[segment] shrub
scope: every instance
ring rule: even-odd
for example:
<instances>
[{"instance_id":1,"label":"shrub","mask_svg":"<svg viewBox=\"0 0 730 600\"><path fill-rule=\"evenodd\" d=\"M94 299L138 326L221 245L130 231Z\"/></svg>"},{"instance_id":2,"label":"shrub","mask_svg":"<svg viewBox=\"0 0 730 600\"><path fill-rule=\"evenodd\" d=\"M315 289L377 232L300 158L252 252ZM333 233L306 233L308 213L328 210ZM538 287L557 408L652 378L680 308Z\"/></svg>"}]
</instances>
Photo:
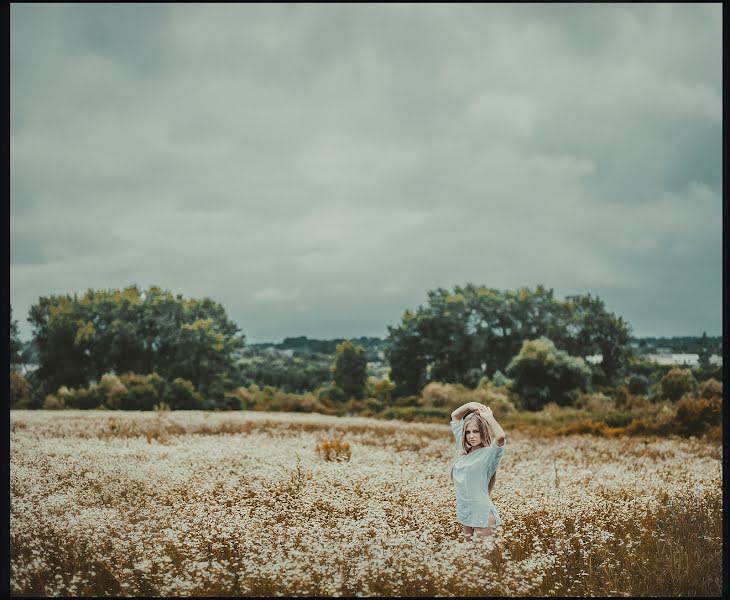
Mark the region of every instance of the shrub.
<instances>
[{"instance_id":1,"label":"shrub","mask_svg":"<svg viewBox=\"0 0 730 600\"><path fill-rule=\"evenodd\" d=\"M326 399L335 402L344 402L347 398L344 391L335 384L331 383L316 390L319 399L322 400Z\"/></svg>"},{"instance_id":2,"label":"shrub","mask_svg":"<svg viewBox=\"0 0 730 600\"><path fill-rule=\"evenodd\" d=\"M589 412L606 412L612 410L616 407L617 403L608 396L602 393L586 393L584 394L579 394L578 398L576 402L576 407L581 408Z\"/></svg>"},{"instance_id":3,"label":"shrub","mask_svg":"<svg viewBox=\"0 0 730 600\"><path fill-rule=\"evenodd\" d=\"M167 383L165 379L155 372L151 373L146 376L147 382L152 385L155 389L159 398L163 397Z\"/></svg>"},{"instance_id":4,"label":"shrub","mask_svg":"<svg viewBox=\"0 0 730 600\"><path fill-rule=\"evenodd\" d=\"M563 406L575 404L579 390L586 391L591 375L591 369L582 358L570 356L565 352L556 348L553 342L546 337L535 340L525 341L518 355L513 358L506 369L507 374L514 379L512 389L521 395L526 409L536 411L550 401L554 401L559 405Z\"/></svg>"},{"instance_id":5,"label":"shrub","mask_svg":"<svg viewBox=\"0 0 730 600\"><path fill-rule=\"evenodd\" d=\"M676 431L682 435L688 436L693 435L699 435L714 426L721 425L722 415L722 399L719 397L705 398L693 396L689 394L686 394L678 401L676 414L674 419Z\"/></svg>"},{"instance_id":6,"label":"shrub","mask_svg":"<svg viewBox=\"0 0 730 600\"><path fill-rule=\"evenodd\" d=\"M350 461L351 457L351 449L349 443L343 440L341 435L335 434L329 438L321 440L315 447L315 450L320 457L327 461L340 462Z\"/></svg>"},{"instance_id":7,"label":"shrub","mask_svg":"<svg viewBox=\"0 0 730 600\"><path fill-rule=\"evenodd\" d=\"M246 410L253 409L256 403L256 393L259 391L257 386L250 386L249 388L243 387L239 387L231 391L227 392L227 398L235 399L237 405L237 409L241 409ZM229 404L233 405L233 400L229 400Z\"/></svg>"},{"instance_id":8,"label":"shrub","mask_svg":"<svg viewBox=\"0 0 730 600\"><path fill-rule=\"evenodd\" d=\"M403 407L390 407L377 416L385 419L396 419L408 422L416 421L435 422L441 423L450 420L451 410L444 407L401 406Z\"/></svg>"},{"instance_id":9,"label":"shrub","mask_svg":"<svg viewBox=\"0 0 730 600\"><path fill-rule=\"evenodd\" d=\"M57 399L63 402L63 406L66 408L86 410L97 408L99 407L97 396L89 388L70 389L65 386L60 386L56 394Z\"/></svg>"},{"instance_id":10,"label":"shrub","mask_svg":"<svg viewBox=\"0 0 730 600\"><path fill-rule=\"evenodd\" d=\"M707 399L715 397L722 398L723 390L723 384L713 378L710 378L699 385L698 390L700 397Z\"/></svg>"},{"instance_id":11,"label":"shrub","mask_svg":"<svg viewBox=\"0 0 730 600\"><path fill-rule=\"evenodd\" d=\"M11 408L30 408L32 403L29 383L24 376L16 371L15 369L10 369L10 404Z\"/></svg>"},{"instance_id":12,"label":"shrub","mask_svg":"<svg viewBox=\"0 0 730 600\"><path fill-rule=\"evenodd\" d=\"M648 390L649 384L649 378L643 375L634 374L629 377L627 383L627 387L629 392L634 395L646 395Z\"/></svg>"},{"instance_id":13,"label":"shrub","mask_svg":"<svg viewBox=\"0 0 730 600\"><path fill-rule=\"evenodd\" d=\"M624 429L611 427L602 422L597 422L587 418L585 419L579 419L568 424L559 429L558 433L562 435L577 434L590 434L600 436L613 437L624 433Z\"/></svg>"},{"instance_id":14,"label":"shrub","mask_svg":"<svg viewBox=\"0 0 730 600\"><path fill-rule=\"evenodd\" d=\"M456 398L456 390L453 385L436 382L431 382L425 386L421 392L421 398L419 403L424 406L441 407L447 407L459 402L460 398Z\"/></svg>"},{"instance_id":15,"label":"shrub","mask_svg":"<svg viewBox=\"0 0 730 600\"><path fill-rule=\"evenodd\" d=\"M395 399L393 403L393 407L418 407L421 402L421 398L418 396L402 396Z\"/></svg>"},{"instance_id":16,"label":"shrub","mask_svg":"<svg viewBox=\"0 0 730 600\"><path fill-rule=\"evenodd\" d=\"M611 383L600 364L589 364L590 374L590 381L591 387L595 388L600 387L610 387Z\"/></svg>"},{"instance_id":17,"label":"shrub","mask_svg":"<svg viewBox=\"0 0 730 600\"><path fill-rule=\"evenodd\" d=\"M634 415L628 411L610 411L612 412L599 413L595 414L593 419L605 423L607 426L615 428L623 428L630 424L634 418Z\"/></svg>"},{"instance_id":18,"label":"shrub","mask_svg":"<svg viewBox=\"0 0 730 600\"><path fill-rule=\"evenodd\" d=\"M615 389L614 398L616 409L627 409L632 410L641 409L647 407L648 401L646 397L641 395L634 395L625 384Z\"/></svg>"},{"instance_id":19,"label":"shrub","mask_svg":"<svg viewBox=\"0 0 730 600\"><path fill-rule=\"evenodd\" d=\"M505 387L509 388L512 385L513 381L512 379L506 377L501 371L497 370L492 377L492 381L495 387Z\"/></svg>"},{"instance_id":20,"label":"shrub","mask_svg":"<svg viewBox=\"0 0 730 600\"><path fill-rule=\"evenodd\" d=\"M380 379L370 375L367 379L365 387L365 395L370 398L374 398L386 404L390 404L392 397L392 393L395 387L395 386L388 378Z\"/></svg>"},{"instance_id":21,"label":"shrub","mask_svg":"<svg viewBox=\"0 0 730 600\"><path fill-rule=\"evenodd\" d=\"M417 406L439 408L447 408L449 412L468 402L473 401L487 405L498 415L504 415L515 411L513 396L507 389L497 387L489 381L484 381L480 386L474 389L470 389L460 384L449 384L437 382L431 382L424 387L418 400ZM413 406L409 403L402 403L398 400L395 404L399 406Z\"/></svg>"},{"instance_id":22,"label":"shrub","mask_svg":"<svg viewBox=\"0 0 730 600\"><path fill-rule=\"evenodd\" d=\"M635 418L626 426L625 430L628 435L648 435L657 433L657 426L642 418Z\"/></svg>"},{"instance_id":23,"label":"shrub","mask_svg":"<svg viewBox=\"0 0 730 600\"><path fill-rule=\"evenodd\" d=\"M691 370L687 369L673 368L662 378L661 382L662 396L672 401L676 401L692 389L693 380Z\"/></svg>"},{"instance_id":24,"label":"shrub","mask_svg":"<svg viewBox=\"0 0 730 600\"><path fill-rule=\"evenodd\" d=\"M103 375L99 383L95 386L95 392L101 396L100 405L106 408L114 410L120 409L122 405L122 398L127 391L126 387L115 374L108 373Z\"/></svg>"},{"instance_id":25,"label":"shrub","mask_svg":"<svg viewBox=\"0 0 730 600\"><path fill-rule=\"evenodd\" d=\"M265 394L257 400L255 410L272 411L293 412L333 414L333 410L329 408L318 398L312 394L306 394L300 395L287 393L277 392L272 396L268 398Z\"/></svg>"},{"instance_id":26,"label":"shrub","mask_svg":"<svg viewBox=\"0 0 730 600\"><path fill-rule=\"evenodd\" d=\"M52 394L48 394L44 400L42 406L43 409L48 410L59 410L65 408L65 404L63 399L56 396Z\"/></svg>"},{"instance_id":27,"label":"shrub","mask_svg":"<svg viewBox=\"0 0 730 600\"><path fill-rule=\"evenodd\" d=\"M132 373L127 373L119 376L119 380L126 390L120 397L119 401L121 410L153 410L154 406L161 400L156 387L150 381L150 376Z\"/></svg>"},{"instance_id":28,"label":"shrub","mask_svg":"<svg viewBox=\"0 0 730 600\"><path fill-rule=\"evenodd\" d=\"M195 389L192 383L188 380L180 378L176 378L167 386L165 392L163 400L174 410L200 410L203 406L203 398Z\"/></svg>"}]
</instances>

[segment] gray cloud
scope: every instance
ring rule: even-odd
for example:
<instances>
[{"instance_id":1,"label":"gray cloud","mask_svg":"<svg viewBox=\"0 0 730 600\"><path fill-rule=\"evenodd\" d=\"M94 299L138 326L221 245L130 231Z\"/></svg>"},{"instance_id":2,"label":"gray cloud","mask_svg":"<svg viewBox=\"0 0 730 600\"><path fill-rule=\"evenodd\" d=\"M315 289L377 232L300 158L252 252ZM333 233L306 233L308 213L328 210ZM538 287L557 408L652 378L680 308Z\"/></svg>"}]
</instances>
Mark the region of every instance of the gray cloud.
<instances>
[{"instance_id":1,"label":"gray cloud","mask_svg":"<svg viewBox=\"0 0 730 600\"><path fill-rule=\"evenodd\" d=\"M132 284L156 284L190 296L210 296L220 301L252 341L301 334L326 337L383 334L406 310L424 302L428 288L474 282L507 289L544 282L560 295L591 291L629 320L638 335L719 332L721 321L721 5L233 5L16 5L11 5L11 302L20 316L42 295Z\"/></svg>"}]
</instances>

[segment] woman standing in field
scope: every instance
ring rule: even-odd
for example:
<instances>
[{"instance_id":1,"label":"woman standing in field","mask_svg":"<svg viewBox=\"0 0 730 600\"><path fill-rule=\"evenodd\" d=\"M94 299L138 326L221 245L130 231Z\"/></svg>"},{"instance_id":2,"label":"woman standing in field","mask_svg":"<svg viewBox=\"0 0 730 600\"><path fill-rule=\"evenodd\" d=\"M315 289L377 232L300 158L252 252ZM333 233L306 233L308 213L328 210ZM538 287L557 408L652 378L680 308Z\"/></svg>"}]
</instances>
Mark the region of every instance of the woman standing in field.
<instances>
[{"instance_id":1,"label":"woman standing in field","mask_svg":"<svg viewBox=\"0 0 730 600\"><path fill-rule=\"evenodd\" d=\"M502 521L497 510L490 497L495 481L496 471L504 451L505 433L494 417L491 409L480 403L470 402L454 410L451 415L451 427L456 441L458 456L451 469L451 479L455 482L457 506L457 518L463 527L466 540L470 540L475 530L478 536L487 537L492 535L494 528L501 525Z\"/></svg>"}]
</instances>

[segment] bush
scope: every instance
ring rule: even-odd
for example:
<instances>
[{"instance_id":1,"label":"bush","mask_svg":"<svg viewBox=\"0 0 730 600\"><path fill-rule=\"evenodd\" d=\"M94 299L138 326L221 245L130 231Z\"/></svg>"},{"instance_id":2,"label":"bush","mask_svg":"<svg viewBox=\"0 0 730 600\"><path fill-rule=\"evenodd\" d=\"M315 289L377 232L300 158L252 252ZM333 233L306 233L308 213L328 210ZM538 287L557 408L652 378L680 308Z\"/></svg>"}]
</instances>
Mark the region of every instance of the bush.
<instances>
[{"instance_id":1,"label":"bush","mask_svg":"<svg viewBox=\"0 0 730 600\"><path fill-rule=\"evenodd\" d=\"M159 375L155 372L147 375L146 378L147 382L154 387L156 391L159 398L163 398L167 384L166 380Z\"/></svg>"},{"instance_id":2,"label":"bush","mask_svg":"<svg viewBox=\"0 0 730 600\"><path fill-rule=\"evenodd\" d=\"M722 382L723 376L722 369L722 365L710 365L709 367L701 368L703 367L693 368L693 375L698 382L704 381L710 379L714 379L718 381Z\"/></svg>"},{"instance_id":3,"label":"bush","mask_svg":"<svg viewBox=\"0 0 730 600\"><path fill-rule=\"evenodd\" d=\"M65 404L63 399L59 398L55 395L49 393L43 401L42 408L46 410L59 410L65 408Z\"/></svg>"},{"instance_id":4,"label":"bush","mask_svg":"<svg viewBox=\"0 0 730 600\"><path fill-rule=\"evenodd\" d=\"M393 407L417 407L421 405L421 398L418 396L402 396L395 399L393 403Z\"/></svg>"},{"instance_id":5,"label":"bush","mask_svg":"<svg viewBox=\"0 0 730 600\"><path fill-rule=\"evenodd\" d=\"M614 400L616 408L621 409L627 409L632 410L645 408L648 404L647 397L640 395L634 395L625 384L616 388L614 395Z\"/></svg>"},{"instance_id":6,"label":"bush","mask_svg":"<svg viewBox=\"0 0 730 600\"><path fill-rule=\"evenodd\" d=\"M192 383L187 379L177 378L167 385L163 400L174 410L197 410L202 409L204 404L202 396L196 391Z\"/></svg>"},{"instance_id":7,"label":"bush","mask_svg":"<svg viewBox=\"0 0 730 600\"><path fill-rule=\"evenodd\" d=\"M150 381L151 376L132 373L127 373L120 376L119 380L127 391L120 395L120 408L124 410L153 410L154 406L161 400L156 387Z\"/></svg>"},{"instance_id":8,"label":"bush","mask_svg":"<svg viewBox=\"0 0 730 600\"><path fill-rule=\"evenodd\" d=\"M58 400L62 402L64 408L78 409L85 410L94 409L99 407L97 396L89 388L70 389L65 386L60 386L55 395Z\"/></svg>"},{"instance_id":9,"label":"bush","mask_svg":"<svg viewBox=\"0 0 730 600\"><path fill-rule=\"evenodd\" d=\"M122 405L122 399L127 391L126 387L115 374L108 373L103 375L100 382L94 386L96 394L100 395L100 406L113 410L120 409Z\"/></svg>"},{"instance_id":10,"label":"bush","mask_svg":"<svg viewBox=\"0 0 730 600\"><path fill-rule=\"evenodd\" d=\"M369 398L374 398L385 404L390 404L392 397L392 393L395 386L388 378L380 379L370 375L367 379L365 387L365 395Z\"/></svg>"},{"instance_id":11,"label":"bush","mask_svg":"<svg viewBox=\"0 0 730 600\"><path fill-rule=\"evenodd\" d=\"M30 385L24 376L13 369L10 369L10 408L30 408L32 404Z\"/></svg>"},{"instance_id":12,"label":"bush","mask_svg":"<svg viewBox=\"0 0 730 600\"><path fill-rule=\"evenodd\" d=\"M543 337L539 339L524 342L518 355L512 359L506 370L508 375L514 379L512 389L523 397L525 409L536 411L551 400L562 406L573 405L577 399L579 390L586 391L591 375L591 369L582 358L572 357L565 352L556 348L553 342L547 338Z\"/></svg>"},{"instance_id":13,"label":"bush","mask_svg":"<svg viewBox=\"0 0 730 600\"><path fill-rule=\"evenodd\" d=\"M722 419L722 399L719 397L705 398L693 396L689 394L685 394L677 403L677 410L675 418L675 423L676 431L682 435L688 436L695 435L699 435L714 426L721 425Z\"/></svg>"},{"instance_id":14,"label":"bush","mask_svg":"<svg viewBox=\"0 0 730 600\"><path fill-rule=\"evenodd\" d=\"M662 378L661 383L662 394L664 398L673 401L679 400L683 395L692 390L693 382L692 373L690 369L673 368Z\"/></svg>"},{"instance_id":15,"label":"bush","mask_svg":"<svg viewBox=\"0 0 730 600\"><path fill-rule=\"evenodd\" d=\"M327 461L342 462L351 460L351 449L349 443L343 440L341 435L335 435L327 439L322 440L316 445L315 450L320 457Z\"/></svg>"},{"instance_id":16,"label":"bush","mask_svg":"<svg viewBox=\"0 0 730 600\"><path fill-rule=\"evenodd\" d=\"M234 399L236 404L238 409L247 410L254 408L256 403L256 395L259 391L258 386L253 385L248 388L244 387L239 387L227 393L226 397L229 405L234 405Z\"/></svg>"},{"instance_id":17,"label":"bush","mask_svg":"<svg viewBox=\"0 0 730 600\"><path fill-rule=\"evenodd\" d=\"M592 419L587 418L585 419L579 419L562 427L558 432L560 435L581 434L590 434L605 437L613 437L624 433L623 429L611 427L602 422L593 421Z\"/></svg>"},{"instance_id":18,"label":"bush","mask_svg":"<svg viewBox=\"0 0 730 600\"><path fill-rule=\"evenodd\" d=\"M273 396L269 397L263 396L257 400L255 410L272 411L293 412L333 414L333 411L329 408L318 398L312 394L305 394L301 395L277 392Z\"/></svg>"},{"instance_id":19,"label":"bush","mask_svg":"<svg viewBox=\"0 0 730 600\"><path fill-rule=\"evenodd\" d=\"M431 382L422 389L419 403L423 406L440 407L452 407L450 406L461 404L461 397L457 397L458 391L454 385L437 382Z\"/></svg>"},{"instance_id":20,"label":"bush","mask_svg":"<svg viewBox=\"0 0 730 600\"><path fill-rule=\"evenodd\" d=\"M627 387L629 392L634 395L646 395L648 391L649 383L649 378L643 375L635 375L630 376L627 381Z\"/></svg>"},{"instance_id":21,"label":"bush","mask_svg":"<svg viewBox=\"0 0 730 600\"><path fill-rule=\"evenodd\" d=\"M474 389L470 389L460 384L451 384L436 382L431 382L424 387L416 405L424 407L447 408L449 412L468 402L475 401L489 406L496 415L504 415L514 412L516 408L514 401L516 395L510 393L507 389L498 387L487 380ZM398 406L412 406L412 403L401 403L400 399L394 403Z\"/></svg>"},{"instance_id":22,"label":"bush","mask_svg":"<svg viewBox=\"0 0 730 600\"><path fill-rule=\"evenodd\" d=\"M450 419L451 411L447 408L437 407L401 406L403 407L391 407L382 412L378 416L385 419L398 419L408 422L415 421L438 422L442 423Z\"/></svg>"},{"instance_id":23,"label":"bush","mask_svg":"<svg viewBox=\"0 0 730 600\"><path fill-rule=\"evenodd\" d=\"M329 400L333 402L344 402L347 398L344 391L335 384L331 383L316 390L317 395L320 400Z\"/></svg>"},{"instance_id":24,"label":"bush","mask_svg":"<svg viewBox=\"0 0 730 600\"><path fill-rule=\"evenodd\" d=\"M589 364L590 374L590 384L592 388L606 387L610 387L611 381L606 375L602 367L598 364Z\"/></svg>"},{"instance_id":25,"label":"bush","mask_svg":"<svg viewBox=\"0 0 730 600\"><path fill-rule=\"evenodd\" d=\"M513 383L512 379L506 377L501 371L497 370L494 374L492 378L493 385L497 387L503 387L510 388Z\"/></svg>"},{"instance_id":26,"label":"bush","mask_svg":"<svg viewBox=\"0 0 730 600\"><path fill-rule=\"evenodd\" d=\"M602 393L593 393L589 394L580 394L576 402L576 407L593 413L598 412L607 412L613 410L616 406L617 403L610 397Z\"/></svg>"},{"instance_id":27,"label":"bush","mask_svg":"<svg viewBox=\"0 0 730 600\"><path fill-rule=\"evenodd\" d=\"M710 378L699 385L698 390L700 397L707 399L715 397L722 398L723 392L723 384L713 378Z\"/></svg>"},{"instance_id":28,"label":"bush","mask_svg":"<svg viewBox=\"0 0 730 600\"><path fill-rule=\"evenodd\" d=\"M630 424L634 420L634 415L628 411L610 411L612 412L596 413L593 418L596 420L601 422L612 428L623 428Z\"/></svg>"}]
</instances>

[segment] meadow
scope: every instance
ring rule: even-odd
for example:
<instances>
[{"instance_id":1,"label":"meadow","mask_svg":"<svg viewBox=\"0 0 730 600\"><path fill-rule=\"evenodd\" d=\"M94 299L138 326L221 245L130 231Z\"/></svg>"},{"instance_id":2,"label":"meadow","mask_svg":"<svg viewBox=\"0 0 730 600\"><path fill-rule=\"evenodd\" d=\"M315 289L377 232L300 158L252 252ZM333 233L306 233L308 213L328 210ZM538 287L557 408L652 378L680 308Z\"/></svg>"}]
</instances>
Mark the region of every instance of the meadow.
<instances>
[{"instance_id":1,"label":"meadow","mask_svg":"<svg viewBox=\"0 0 730 600\"><path fill-rule=\"evenodd\" d=\"M544 437L507 429L507 444L492 496L505 523L488 542L464 542L455 515L455 499L448 472L456 450L448 423L415 423L297 413L173 411L11 411L10 518L11 594L18 596L191 596L493 596L721 596L722 581L722 443L716 439L570 435ZM328 439L332 453L317 452Z\"/></svg>"}]
</instances>

